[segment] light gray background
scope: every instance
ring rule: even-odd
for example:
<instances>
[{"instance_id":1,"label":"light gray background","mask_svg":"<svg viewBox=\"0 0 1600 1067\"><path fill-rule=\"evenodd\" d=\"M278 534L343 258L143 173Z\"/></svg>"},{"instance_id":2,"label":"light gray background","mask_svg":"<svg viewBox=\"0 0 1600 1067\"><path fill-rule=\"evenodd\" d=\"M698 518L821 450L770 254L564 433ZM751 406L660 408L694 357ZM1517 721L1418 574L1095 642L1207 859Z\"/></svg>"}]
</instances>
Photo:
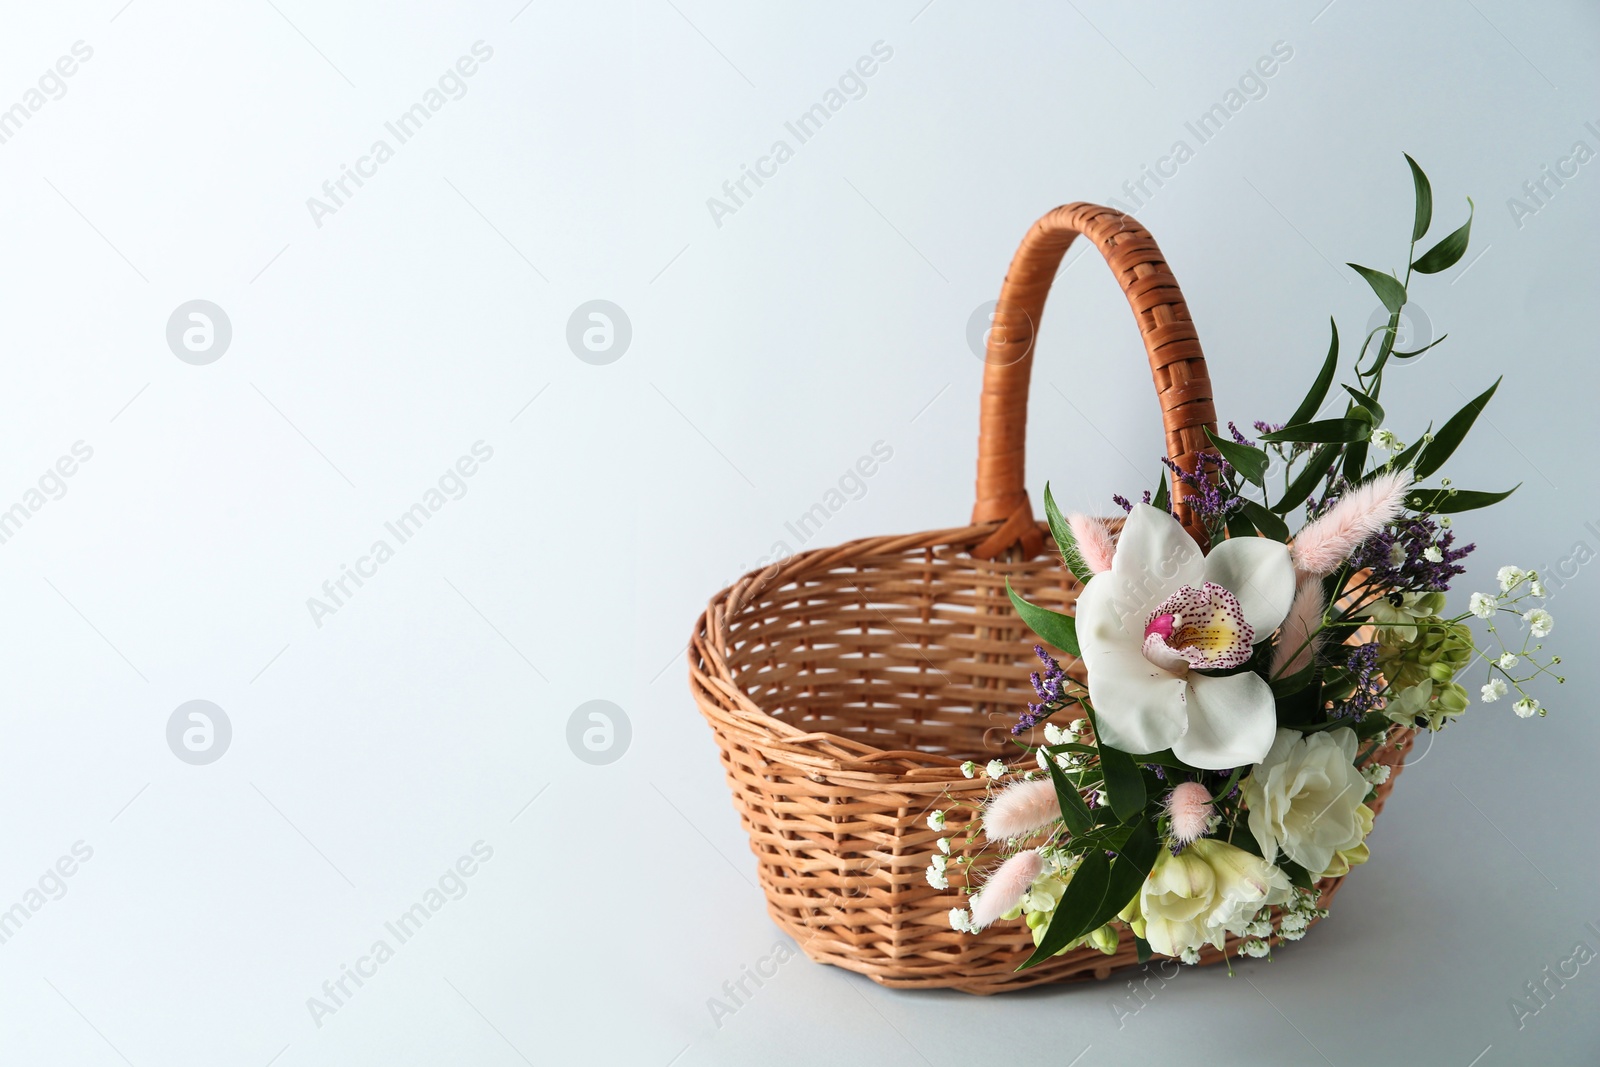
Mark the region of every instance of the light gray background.
<instances>
[{"instance_id":1,"label":"light gray background","mask_svg":"<svg viewBox=\"0 0 1600 1067\"><path fill-rule=\"evenodd\" d=\"M15 503L80 439L94 455L0 550L7 731L0 753L0 909L19 901L78 840L94 854L0 949L0 1060L59 1064L974 1063L1016 1051L1039 1063L1467 1064L1592 1063L1600 1046L1600 972L1590 965L1519 1031L1508 1001L1581 942L1600 950L1592 789L1596 668L1584 645L1597 578L1585 568L1552 601L1571 679L1542 722L1477 705L1409 770L1330 920L1272 962L1185 973L1119 1027L1120 983L988 998L894 992L797 958L730 1017L714 1021L707 1002L777 945L705 726L685 690L684 642L706 597L763 556L879 440L894 456L811 543L964 523L970 504L980 369L964 337L1029 223L1058 202L1111 197L1182 137L1197 153L1138 213L1160 240L1199 322L1224 419L1283 418L1315 369L1331 311L1356 336L1374 300L1340 263L1400 264L1410 218L1409 150L1433 175L1440 235L1479 204L1470 261L1413 289L1445 346L1390 378L1403 435L1507 371L1498 399L1454 466L1475 489L1525 483L1513 506L1463 520L1480 588L1501 562L1553 566L1579 543L1600 552L1592 459L1598 162L1517 225L1506 202L1581 140L1598 149L1597 13L1581 3L1113 5L813 4L783 8L688 0L573 5L99 1L79 6L9 4L0 43L0 109L82 39L94 56L0 148L0 302L6 321L0 509ZM1153 480L1162 438L1135 329L1109 275L1091 254L1062 272L1039 346L1028 483L1097 510ZM495 50L467 86L320 228L305 205L479 39ZM494 458L319 628L305 603L481 439ZM705 205L879 40L894 54L815 138L719 227ZM315 1025L306 1003L480 840L494 857L335 1014ZM207 367L180 362L165 344L167 316L191 299L214 300L232 320L232 347ZM570 313L593 298L625 308L634 339L616 363L582 363L564 341ZM180 762L165 741L171 711L198 698L226 709L232 747L206 767ZM568 715L595 698L626 709L633 741L616 763L590 766L568 750ZM1209 144L1184 130L1280 40L1294 55Z\"/></svg>"}]
</instances>

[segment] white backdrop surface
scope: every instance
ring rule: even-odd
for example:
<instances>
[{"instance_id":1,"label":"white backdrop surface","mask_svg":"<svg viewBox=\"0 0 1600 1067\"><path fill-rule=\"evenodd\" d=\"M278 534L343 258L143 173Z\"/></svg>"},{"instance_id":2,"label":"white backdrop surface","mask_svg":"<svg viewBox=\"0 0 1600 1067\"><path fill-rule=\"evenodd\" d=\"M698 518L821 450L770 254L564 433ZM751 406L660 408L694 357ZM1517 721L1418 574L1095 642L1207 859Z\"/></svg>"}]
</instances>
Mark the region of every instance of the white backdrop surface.
<instances>
[{"instance_id":1,"label":"white backdrop surface","mask_svg":"<svg viewBox=\"0 0 1600 1067\"><path fill-rule=\"evenodd\" d=\"M1584 647L1597 590L1592 302L1600 202L1600 13L1582 3L1025 4L746 5L687 0L608 4L97 1L79 6L8 4L0 48L0 304L7 328L0 405L0 633L8 695L0 770L0 1061L89 1065L969 1063L1015 1052L1053 1063L1590 1064L1600 1051L1600 972L1548 982L1581 943L1600 951L1592 789L1599 675ZM1551 602L1570 672L1545 721L1476 706L1407 772L1331 918L1272 962L1187 972L1139 999L1121 982L988 998L894 992L797 957L735 1006L723 987L791 943L768 921L710 738L685 689L684 641L707 596L765 557L802 547L789 528L876 447L882 463L806 543L962 524L970 510L980 364L967 335L1029 223L1059 202L1116 198L1156 233L1198 320L1224 420L1282 419L1315 371L1331 312L1354 337L1375 305L1345 260L1392 268L1404 253L1412 196L1402 150L1430 171L1441 234L1478 204L1469 260L1415 287L1414 335L1452 339L1391 377L1389 409L1440 419L1504 371L1507 381L1455 466L1486 490L1523 482L1514 504L1458 523L1480 547L1463 593L1506 561L1570 572ZM1136 332L1112 279L1092 255L1062 271L1041 335L1031 413L1029 486L1090 510L1154 480L1162 437ZM570 739L581 704L611 702L609 763ZM194 700L209 701L213 735L184 738ZM1220 102L1229 118L1203 138L1193 125ZM1511 1007L1545 981L1537 1015ZM819 102L828 120L790 129Z\"/></svg>"}]
</instances>

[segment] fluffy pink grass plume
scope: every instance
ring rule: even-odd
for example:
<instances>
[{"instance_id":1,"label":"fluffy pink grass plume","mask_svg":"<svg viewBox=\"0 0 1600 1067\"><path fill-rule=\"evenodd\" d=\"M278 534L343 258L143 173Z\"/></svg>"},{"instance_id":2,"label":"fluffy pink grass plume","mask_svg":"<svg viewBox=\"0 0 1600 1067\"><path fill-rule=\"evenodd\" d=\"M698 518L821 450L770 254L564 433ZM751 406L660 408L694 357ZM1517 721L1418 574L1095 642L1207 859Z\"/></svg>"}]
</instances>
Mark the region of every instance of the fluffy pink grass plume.
<instances>
[{"instance_id":1,"label":"fluffy pink grass plume","mask_svg":"<svg viewBox=\"0 0 1600 1067\"><path fill-rule=\"evenodd\" d=\"M1110 532L1102 520L1074 512L1066 518L1077 545L1079 555L1087 567L1094 573L1102 573L1111 569L1115 548Z\"/></svg>"},{"instance_id":2,"label":"fluffy pink grass plume","mask_svg":"<svg viewBox=\"0 0 1600 1067\"><path fill-rule=\"evenodd\" d=\"M1293 562L1301 575L1324 576L1336 570L1357 546L1380 530L1401 513L1404 495L1410 483L1410 472L1400 471L1382 475L1348 493L1323 515L1306 526L1295 536L1291 549Z\"/></svg>"},{"instance_id":3,"label":"fluffy pink grass plume","mask_svg":"<svg viewBox=\"0 0 1600 1067\"><path fill-rule=\"evenodd\" d=\"M993 872L971 902L972 924L974 928L986 927L1017 906L1043 870L1044 861L1038 849L1031 849L1014 855Z\"/></svg>"},{"instance_id":4,"label":"fluffy pink grass plume","mask_svg":"<svg viewBox=\"0 0 1600 1067\"><path fill-rule=\"evenodd\" d=\"M1060 818L1061 813L1053 782L1049 779L1037 779L1030 781L1021 781L1008 786L989 802L983 814L983 826L987 837L993 840L1003 840L1028 834L1050 824Z\"/></svg>"},{"instance_id":5,"label":"fluffy pink grass plume","mask_svg":"<svg viewBox=\"0 0 1600 1067\"><path fill-rule=\"evenodd\" d=\"M1282 625L1274 652L1270 673L1273 678L1290 677L1311 664L1315 651L1315 643L1312 637L1320 625L1325 605L1321 581L1313 577L1306 577L1299 582L1287 616Z\"/></svg>"},{"instance_id":6,"label":"fluffy pink grass plume","mask_svg":"<svg viewBox=\"0 0 1600 1067\"><path fill-rule=\"evenodd\" d=\"M1210 794L1204 787L1195 782L1185 782L1176 786L1169 795L1166 801L1167 812L1170 818L1173 840L1180 846L1186 845L1204 836L1213 811Z\"/></svg>"}]
</instances>

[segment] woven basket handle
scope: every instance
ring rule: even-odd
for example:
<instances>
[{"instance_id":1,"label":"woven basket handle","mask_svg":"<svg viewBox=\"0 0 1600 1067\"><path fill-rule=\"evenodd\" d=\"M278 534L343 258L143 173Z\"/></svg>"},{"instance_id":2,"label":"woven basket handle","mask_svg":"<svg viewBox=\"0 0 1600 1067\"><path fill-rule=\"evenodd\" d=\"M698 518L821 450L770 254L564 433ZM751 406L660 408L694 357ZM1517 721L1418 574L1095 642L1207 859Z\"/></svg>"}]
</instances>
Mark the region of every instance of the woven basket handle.
<instances>
[{"instance_id":1,"label":"woven basket handle","mask_svg":"<svg viewBox=\"0 0 1600 1067\"><path fill-rule=\"evenodd\" d=\"M1001 526L972 549L972 556L993 560L1019 544L1027 557L1039 552L1043 540L1024 485L1027 405L1036 332L1050 288L1065 252L1080 232L1088 237L1107 261L1127 297L1142 334L1163 417L1168 454L1183 470L1194 471L1200 453L1216 453L1204 431L1217 429L1211 384L1194 326L1178 286L1154 239L1136 219L1119 211L1085 202L1052 209L1028 231L1013 259L1001 290L988 339L982 391L974 524L1001 522ZM1205 531L1185 500L1191 489L1180 482L1172 486L1176 515L1205 549Z\"/></svg>"}]
</instances>

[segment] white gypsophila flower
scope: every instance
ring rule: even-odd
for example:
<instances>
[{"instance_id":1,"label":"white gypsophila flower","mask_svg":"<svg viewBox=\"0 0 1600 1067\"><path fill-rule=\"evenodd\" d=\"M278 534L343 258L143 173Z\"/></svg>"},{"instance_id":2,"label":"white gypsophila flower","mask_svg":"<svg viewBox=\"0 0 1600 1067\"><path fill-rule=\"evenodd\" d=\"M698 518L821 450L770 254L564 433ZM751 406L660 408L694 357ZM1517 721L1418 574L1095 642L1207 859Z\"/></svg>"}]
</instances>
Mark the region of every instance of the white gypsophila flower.
<instances>
[{"instance_id":1,"label":"white gypsophila flower","mask_svg":"<svg viewBox=\"0 0 1600 1067\"><path fill-rule=\"evenodd\" d=\"M936 843L940 852L947 856L950 854L950 840L947 838L940 838Z\"/></svg>"},{"instance_id":2,"label":"white gypsophila flower","mask_svg":"<svg viewBox=\"0 0 1600 1067\"><path fill-rule=\"evenodd\" d=\"M944 831L946 824L946 817L944 811L940 810L934 810L927 816L927 824L930 829L937 831Z\"/></svg>"},{"instance_id":3,"label":"white gypsophila flower","mask_svg":"<svg viewBox=\"0 0 1600 1067\"><path fill-rule=\"evenodd\" d=\"M1303 912L1295 911L1290 911L1285 913L1280 923L1280 933L1286 935L1303 930L1309 925L1309 919Z\"/></svg>"},{"instance_id":4,"label":"white gypsophila flower","mask_svg":"<svg viewBox=\"0 0 1600 1067\"><path fill-rule=\"evenodd\" d=\"M1303 939L1307 933L1307 929L1303 928L1298 930L1283 932L1281 935L1284 941L1297 941Z\"/></svg>"},{"instance_id":5,"label":"white gypsophila flower","mask_svg":"<svg viewBox=\"0 0 1600 1067\"><path fill-rule=\"evenodd\" d=\"M1524 697L1516 702L1513 706L1514 712L1520 717L1525 718L1530 717L1541 710L1541 706L1538 700L1528 697Z\"/></svg>"},{"instance_id":6,"label":"white gypsophila flower","mask_svg":"<svg viewBox=\"0 0 1600 1067\"><path fill-rule=\"evenodd\" d=\"M974 761L968 760L962 763L960 769L965 778L973 778L976 773L976 765Z\"/></svg>"},{"instance_id":7,"label":"white gypsophila flower","mask_svg":"<svg viewBox=\"0 0 1600 1067\"><path fill-rule=\"evenodd\" d=\"M1469 602L1469 611L1474 615L1483 619L1492 618L1498 609L1498 600L1495 596L1474 591L1471 595Z\"/></svg>"},{"instance_id":8,"label":"white gypsophila flower","mask_svg":"<svg viewBox=\"0 0 1600 1067\"><path fill-rule=\"evenodd\" d=\"M1497 701L1507 693L1507 687L1503 679L1494 678L1481 687L1480 696L1482 703L1491 703Z\"/></svg>"},{"instance_id":9,"label":"white gypsophila flower","mask_svg":"<svg viewBox=\"0 0 1600 1067\"><path fill-rule=\"evenodd\" d=\"M1256 958L1266 957L1269 953L1271 948L1262 940L1250 940L1243 943L1240 950L1240 954Z\"/></svg>"},{"instance_id":10,"label":"white gypsophila flower","mask_svg":"<svg viewBox=\"0 0 1600 1067\"><path fill-rule=\"evenodd\" d=\"M1076 759L1071 753L1058 753L1055 758L1058 767L1064 771L1074 770L1076 766Z\"/></svg>"},{"instance_id":11,"label":"white gypsophila flower","mask_svg":"<svg viewBox=\"0 0 1600 1067\"><path fill-rule=\"evenodd\" d=\"M1044 735L1047 743L1053 746L1065 743L1066 739L1060 726L1053 722L1047 722L1043 729Z\"/></svg>"},{"instance_id":12,"label":"white gypsophila flower","mask_svg":"<svg viewBox=\"0 0 1600 1067\"><path fill-rule=\"evenodd\" d=\"M1373 432L1370 439L1371 445L1392 453L1403 451L1406 446L1401 442L1391 430L1385 429L1380 429Z\"/></svg>"},{"instance_id":13,"label":"white gypsophila flower","mask_svg":"<svg viewBox=\"0 0 1600 1067\"><path fill-rule=\"evenodd\" d=\"M952 908L948 914L949 923L953 930L960 932L968 932L971 924L970 914L966 909Z\"/></svg>"},{"instance_id":14,"label":"white gypsophila flower","mask_svg":"<svg viewBox=\"0 0 1600 1067\"><path fill-rule=\"evenodd\" d=\"M1273 929L1271 922L1264 920L1258 920L1251 923L1246 927L1244 932L1246 936L1261 938L1271 936Z\"/></svg>"},{"instance_id":15,"label":"white gypsophila flower","mask_svg":"<svg viewBox=\"0 0 1600 1067\"><path fill-rule=\"evenodd\" d=\"M1399 568L1404 564L1406 557L1406 549L1403 543L1398 542L1391 547L1389 554L1389 563L1392 568Z\"/></svg>"},{"instance_id":16,"label":"white gypsophila flower","mask_svg":"<svg viewBox=\"0 0 1600 1067\"><path fill-rule=\"evenodd\" d=\"M1453 526L1453 521L1450 516L1441 516L1438 521L1441 528L1449 529Z\"/></svg>"},{"instance_id":17,"label":"white gypsophila flower","mask_svg":"<svg viewBox=\"0 0 1600 1067\"><path fill-rule=\"evenodd\" d=\"M1553 630L1554 622L1553 618L1547 610L1541 608L1537 608L1525 614L1525 620L1529 626L1532 636L1536 638L1542 638L1546 636Z\"/></svg>"},{"instance_id":18,"label":"white gypsophila flower","mask_svg":"<svg viewBox=\"0 0 1600 1067\"><path fill-rule=\"evenodd\" d=\"M925 872L926 881L934 888L940 890L944 890L948 888L948 879L943 871L934 866L929 866Z\"/></svg>"},{"instance_id":19,"label":"white gypsophila flower","mask_svg":"<svg viewBox=\"0 0 1600 1067\"><path fill-rule=\"evenodd\" d=\"M1540 579L1535 578L1529 582L1529 591L1532 596L1538 599L1545 599L1547 595L1545 587Z\"/></svg>"},{"instance_id":20,"label":"white gypsophila flower","mask_svg":"<svg viewBox=\"0 0 1600 1067\"><path fill-rule=\"evenodd\" d=\"M1501 656L1496 662L1499 667L1504 670L1509 670L1517 666L1519 662L1519 657L1515 654L1507 652Z\"/></svg>"},{"instance_id":21,"label":"white gypsophila flower","mask_svg":"<svg viewBox=\"0 0 1600 1067\"><path fill-rule=\"evenodd\" d=\"M1036 760L1040 769L1048 772L1048 755L1045 749L1042 747L1036 750Z\"/></svg>"},{"instance_id":22,"label":"white gypsophila flower","mask_svg":"<svg viewBox=\"0 0 1600 1067\"><path fill-rule=\"evenodd\" d=\"M1441 548L1437 545L1431 545L1424 549L1423 556L1428 562L1439 563L1443 561L1443 553Z\"/></svg>"},{"instance_id":23,"label":"white gypsophila flower","mask_svg":"<svg viewBox=\"0 0 1600 1067\"><path fill-rule=\"evenodd\" d=\"M1069 723L1066 729L1069 736L1069 740L1077 740L1082 734L1087 726L1087 719L1080 717Z\"/></svg>"},{"instance_id":24,"label":"white gypsophila flower","mask_svg":"<svg viewBox=\"0 0 1600 1067\"><path fill-rule=\"evenodd\" d=\"M1185 948L1179 955L1180 962L1191 966L1199 964L1199 951L1195 948Z\"/></svg>"},{"instance_id":25,"label":"white gypsophila flower","mask_svg":"<svg viewBox=\"0 0 1600 1067\"><path fill-rule=\"evenodd\" d=\"M988 762L985 768L985 776L991 779L997 779L1005 775L1008 769L1005 763L997 758Z\"/></svg>"},{"instance_id":26,"label":"white gypsophila flower","mask_svg":"<svg viewBox=\"0 0 1600 1067\"><path fill-rule=\"evenodd\" d=\"M931 858L931 867L942 873L946 872L948 864L948 856L941 853L936 853Z\"/></svg>"},{"instance_id":27,"label":"white gypsophila flower","mask_svg":"<svg viewBox=\"0 0 1600 1067\"><path fill-rule=\"evenodd\" d=\"M1515 566L1508 565L1500 568L1497 573L1497 580L1502 591L1508 591L1525 577L1525 571Z\"/></svg>"},{"instance_id":28,"label":"white gypsophila flower","mask_svg":"<svg viewBox=\"0 0 1600 1067\"><path fill-rule=\"evenodd\" d=\"M1362 770L1363 776L1372 785L1381 785L1388 781L1392 773L1392 769L1387 765L1379 763L1372 763Z\"/></svg>"}]
</instances>

